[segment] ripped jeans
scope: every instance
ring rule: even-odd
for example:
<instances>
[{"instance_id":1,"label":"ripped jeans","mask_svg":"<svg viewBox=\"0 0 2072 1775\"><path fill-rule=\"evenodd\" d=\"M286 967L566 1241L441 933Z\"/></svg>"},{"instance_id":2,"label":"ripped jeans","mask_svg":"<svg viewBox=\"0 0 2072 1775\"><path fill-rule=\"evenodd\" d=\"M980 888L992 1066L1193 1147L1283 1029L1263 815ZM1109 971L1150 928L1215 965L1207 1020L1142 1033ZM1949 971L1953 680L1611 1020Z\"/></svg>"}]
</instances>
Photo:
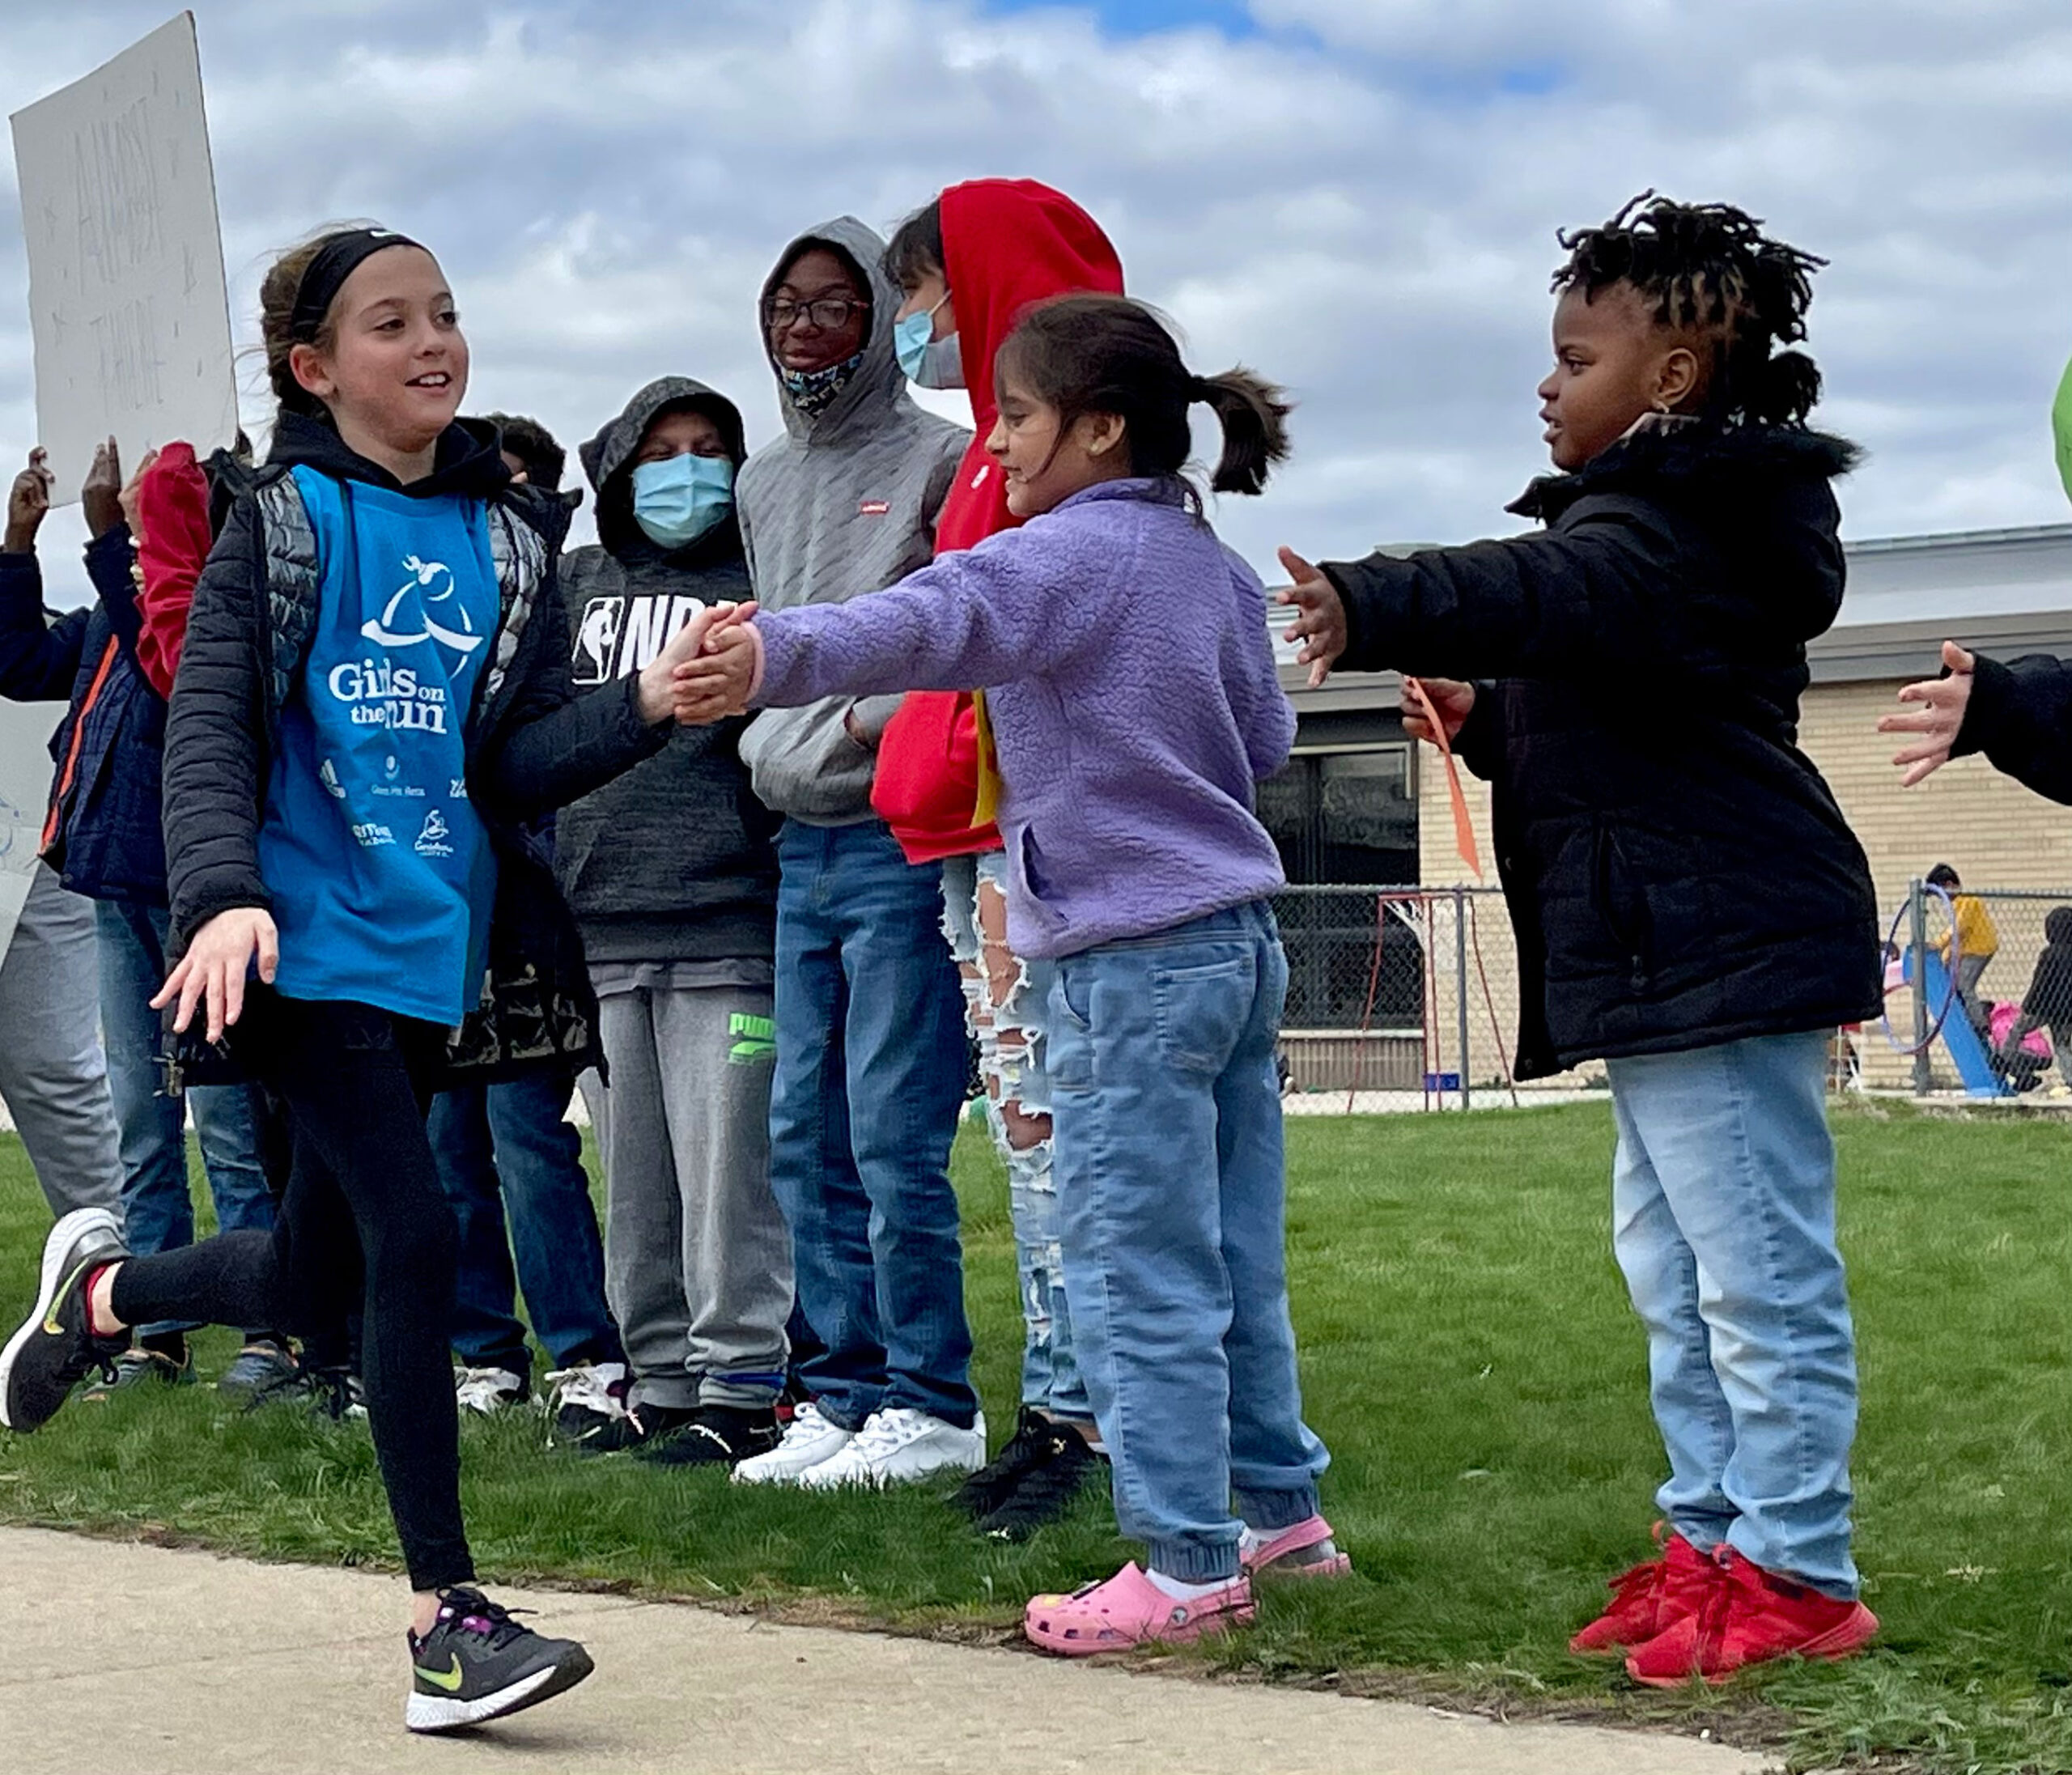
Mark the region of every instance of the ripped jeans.
<instances>
[{"instance_id":1,"label":"ripped jeans","mask_svg":"<svg viewBox=\"0 0 2072 1775\"><path fill-rule=\"evenodd\" d=\"M1074 1356L1059 1241L1059 1212L1053 1170L1050 1085L1045 1061L1052 963L1017 958L1006 945L1003 852L948 858L943 864L944 928L958 966L986 1085L987 1119L1009 1177L1011 1213L1025 1331L1021 1403L1054 1418L1090 1423L1093 1414Z\"/></svg>"}]
</instances>

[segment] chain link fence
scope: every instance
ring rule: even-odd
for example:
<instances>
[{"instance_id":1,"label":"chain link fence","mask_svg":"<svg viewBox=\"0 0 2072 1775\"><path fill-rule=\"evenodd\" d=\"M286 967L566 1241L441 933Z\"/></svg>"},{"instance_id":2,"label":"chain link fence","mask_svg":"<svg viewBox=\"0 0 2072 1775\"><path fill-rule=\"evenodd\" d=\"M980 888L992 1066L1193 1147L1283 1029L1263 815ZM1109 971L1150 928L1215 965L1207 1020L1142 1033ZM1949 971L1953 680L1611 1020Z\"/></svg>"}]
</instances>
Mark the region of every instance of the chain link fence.
<instances>
[{"instance_id":1,"label":"chain link fence","mask_svg":"<svg viewBox=\"0 0 2072 1775\"><path fill-rule=\"evenodd\" d=\"M1471 1107L1475 1092L1510 1090L1509 1049L1515 1015L1515 971L1509 924L1497 890L1466 888L1426 890L1380 885L1306 885L1286 888L1273 902L1289 963L1289 990L1283 1022L1283 1054L1294 1090L1415 1094L1428 1107Z\"/></svg>"},{"instance_id":2,"label":"chain link fence","mask_svg":"<svg viewBox=\"0 0 2072 1775\"><path fill-rule=\"evenodd\" d=\"M1281 1047L1290 1085L1295 1091L1385 1095L1440 1109L1513 1098L1509 1049L1518 1022L1517 976L1510 928L1499 890L1350 885L1287 887L1274 901L1291 971ZM2033 1093L2072 1096L2072 892L1937 887L1917 880L1892 912L1883 936L1886 994L1883 1021L1838 1032L1830 1078L1834 1087L1999 1098ZM1577 1074L1544 1084L1570 1089L1599 1081Z\"/></svg>"},{"instance_id":3,"label":"chain link fence","mask_svg":"<svg viewBox=\"0 0 2072 1775\"><path fill-rule=\"evenodd\" d=\"M1868 1085L1911 1089L1917 1095L1954 1092L1979 1098L2072 1090L2072 893L1939 885L1917 879L1891 917L1884 934L1885 1015L1881 1026L1856 1032L1855 1076Z\"/></svg>"}]
</instances>

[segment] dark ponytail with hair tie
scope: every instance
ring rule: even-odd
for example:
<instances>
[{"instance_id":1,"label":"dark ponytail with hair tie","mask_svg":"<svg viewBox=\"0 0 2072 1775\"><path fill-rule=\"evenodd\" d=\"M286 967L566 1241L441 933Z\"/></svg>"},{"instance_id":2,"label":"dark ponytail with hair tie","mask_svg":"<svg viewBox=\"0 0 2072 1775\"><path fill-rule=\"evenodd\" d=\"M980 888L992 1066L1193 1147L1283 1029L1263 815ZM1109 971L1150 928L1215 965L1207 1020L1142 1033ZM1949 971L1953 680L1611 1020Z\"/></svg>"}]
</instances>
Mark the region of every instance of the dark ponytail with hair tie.
<instances>
[{"instance_id":1,"label":"dark ponytail with hair tie","mask_svg":"<svg viewBox=\"0 0 2072 1775\"><path fill-rule=\"evenodd\" d=\"M1004 387L1010 376L1060 414L1059 437L1079 416L1091 413L1114 414L1124 420L1132 472L1144 478L1181 475L1192 447L1187 408L1199 402L1214 408L1223 431L1223 450L1210 478L1214 490L1251 495L1261 492L1272 468L1289 453L1285 418L1291 409L1281 390L1242 367L1207 378L1187 371L1171 332L1156 314L1140 303L1117 295L1086 293L1063 296L1028 311L995 355L996 379Z\"/></svg>"}]
</instances>

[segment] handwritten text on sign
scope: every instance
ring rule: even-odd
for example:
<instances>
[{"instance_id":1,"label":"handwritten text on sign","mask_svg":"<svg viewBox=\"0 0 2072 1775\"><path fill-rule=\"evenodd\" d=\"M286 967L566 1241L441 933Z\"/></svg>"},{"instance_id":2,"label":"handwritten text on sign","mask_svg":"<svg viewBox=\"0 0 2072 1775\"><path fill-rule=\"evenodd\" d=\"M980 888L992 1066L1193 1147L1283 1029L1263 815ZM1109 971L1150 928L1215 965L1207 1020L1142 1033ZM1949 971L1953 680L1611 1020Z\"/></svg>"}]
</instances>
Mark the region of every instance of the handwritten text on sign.
<instances>
[{"instance_id":1,"label":"handwritten text on sign","mask_svg":"<svg viewBox=\"0 0 2072 1775\"><path fill-rule=\"evenodd\" d=\"M215 198L193 17L185 12L92 74L12 117L28 258L40 439L51 455L58 498L74 497L99 442L113 433L130 465L147 446L185 437L202 451L231 442L237 429L236 387Z\"/></svg>"}]
</instances>

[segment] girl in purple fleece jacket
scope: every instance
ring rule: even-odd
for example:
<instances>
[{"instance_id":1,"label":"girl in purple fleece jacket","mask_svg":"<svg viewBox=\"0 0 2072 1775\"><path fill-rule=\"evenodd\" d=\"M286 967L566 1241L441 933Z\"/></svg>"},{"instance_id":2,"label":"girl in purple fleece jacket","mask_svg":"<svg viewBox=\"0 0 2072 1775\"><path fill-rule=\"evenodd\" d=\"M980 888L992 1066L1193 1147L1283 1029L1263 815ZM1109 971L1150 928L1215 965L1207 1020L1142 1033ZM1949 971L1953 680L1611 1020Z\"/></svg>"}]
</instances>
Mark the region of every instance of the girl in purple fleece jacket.
<instances>
[{"instance_id":1,"label":"girl in purple fleece jacket","mask_svg":"<svg viewBox=\"0 0 2072 1775\"><path fill-rule=\"evenodd\" d=\"M1030 520L851 605L807 608L715 628L703 656L677 671L679 718L707 720L747 706L794 706L827 694L985 686L983 707L997 753L1012 946L1057 962L1050 1049L1065 1273L1081 1356L1123 1531L1148 1544L1149 1561L1072 1595L1035 1597L1025 1628L1039 1646L1070 1656L1216 1633L1253 1618L1250 1576L1265 1567L1331 1575L1350 1569L1317 1504L1326 1451L1302 1421L1284 1273L1283 1134L1274 1057L1287 968L1267 898L1284 884L1275 847L1253 814L1255 783L1284 763L1296 721L1276 678L1261 581L1215 537L1182 472L1193 402L1212 406L1225 431L1215 489L1255 494L1288 448L1279 392L1241 370L1205 380L1188 372L1168 331L1145 308L1120 297L1078 295L1034 309L996 355L999 417L987 446L1003 468L1010 511Z\"/></svg>"}]
</instances>

